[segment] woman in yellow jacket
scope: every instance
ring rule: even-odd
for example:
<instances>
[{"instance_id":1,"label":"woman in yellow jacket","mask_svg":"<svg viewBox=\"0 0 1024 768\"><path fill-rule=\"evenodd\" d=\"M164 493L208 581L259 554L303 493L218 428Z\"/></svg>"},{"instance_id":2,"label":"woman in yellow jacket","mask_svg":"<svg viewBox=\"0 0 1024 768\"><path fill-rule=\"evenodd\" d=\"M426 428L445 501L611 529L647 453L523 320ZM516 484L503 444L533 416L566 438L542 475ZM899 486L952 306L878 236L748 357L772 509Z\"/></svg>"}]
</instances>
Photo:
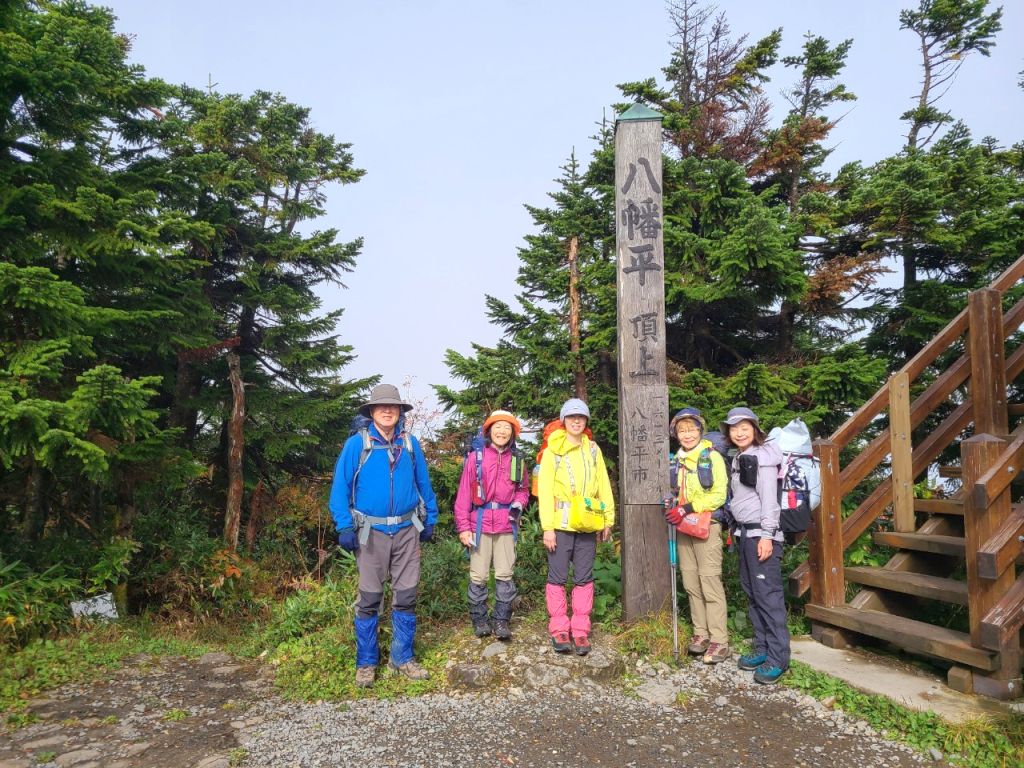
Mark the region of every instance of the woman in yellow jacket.
<instances>
[{"instance_id":1,"label":"woman in yellow jacket","mask_svg":"<svg viewBox=\"0 0 1024 768\"><path fill-rule=\"evenodd\" d=\"M566 653L573 649L581 657L589 652L590 617L594 596L593 571L598 540L608 540L615 517L615 505L603 457L599 447L584 434L590 415L588 406L580 399L572 398L562 406L559 417L565 429L557 429L550 435L541 460L538 482L539 514L549 565L546 599L549 616L549 632L555 652ZM570 621L565 590L570 562L573 567L572 616Z\"/></svg>"},{"instance_id":2,"label":"woman in yellow jacket","mask_svg":"<svg viewBox=\"0 0 1024 768\"><path fill-rule=\"evenodd\" d=\"M727 607L722 580L722 524L713 514L725 505L729 479L724 459L705 437L706 423L697 409L687 408L677 412L670 425L670 433L681 444L673 465L678 465L678 475L672 479L673 490L678 489L672 502L666 501L666 517L670 525L678 527L684 514L712 515L710 535L705 541L685 534L677 535L678 559L684 588L688 595L694 634L687 651L692 655L703 656L704 664L717 664L729 658L727 626Z\"/></svg>"}]
</instances>

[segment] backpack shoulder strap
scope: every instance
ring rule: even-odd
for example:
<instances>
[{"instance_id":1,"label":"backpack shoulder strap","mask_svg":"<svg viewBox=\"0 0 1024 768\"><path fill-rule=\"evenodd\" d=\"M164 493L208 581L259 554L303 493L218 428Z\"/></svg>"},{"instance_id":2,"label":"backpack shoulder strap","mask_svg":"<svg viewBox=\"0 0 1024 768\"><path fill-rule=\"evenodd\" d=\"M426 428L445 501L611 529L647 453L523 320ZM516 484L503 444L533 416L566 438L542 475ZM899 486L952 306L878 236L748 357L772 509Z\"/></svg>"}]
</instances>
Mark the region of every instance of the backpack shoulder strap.
<instances>
[{"instance_id":1,"label":"backpack shoulder strap","mask_svg":"<svg viewBox=\"0 0 1024 768\"><path fill-rule=\"evenodd\" d=\"M361 452L356 471L353 477L351 490L350 507L355 509L355 501L357 482L360 471L373 451L373 445L368 428L364 427L357 432L360 435L362 444Z\"/></svg>"}]
</instances>

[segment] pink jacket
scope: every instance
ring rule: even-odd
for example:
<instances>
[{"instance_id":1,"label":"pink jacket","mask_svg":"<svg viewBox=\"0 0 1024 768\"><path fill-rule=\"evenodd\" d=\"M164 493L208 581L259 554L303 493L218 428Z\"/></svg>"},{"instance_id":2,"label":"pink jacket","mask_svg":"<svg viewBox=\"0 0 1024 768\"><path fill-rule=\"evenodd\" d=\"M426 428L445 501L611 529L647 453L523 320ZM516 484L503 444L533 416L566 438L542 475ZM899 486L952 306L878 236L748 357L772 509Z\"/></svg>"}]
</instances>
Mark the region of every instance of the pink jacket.
<instances>
[{"instance_id":1,"label":"pink jacket","mask_svg":"<svg viewBox=\"0 0 1024 768\"><path fill-rule=\"evenodd\" d=\"M524 481L516 485L509 477L512 454L510 450L499 451L491 445L483 449L483 469L482 474L485 503L496 502L503 505L518 503L525 508L529 499L529 479L524 471ZM469 454L465 462L454 507L454 515L458 532L476 531L477 514L473 506L473 486L476 481L476 452ZM492 534L511 533L512 527L508 510L485 508L482 523L482 533Z\"/></svg>"}]
</instances>

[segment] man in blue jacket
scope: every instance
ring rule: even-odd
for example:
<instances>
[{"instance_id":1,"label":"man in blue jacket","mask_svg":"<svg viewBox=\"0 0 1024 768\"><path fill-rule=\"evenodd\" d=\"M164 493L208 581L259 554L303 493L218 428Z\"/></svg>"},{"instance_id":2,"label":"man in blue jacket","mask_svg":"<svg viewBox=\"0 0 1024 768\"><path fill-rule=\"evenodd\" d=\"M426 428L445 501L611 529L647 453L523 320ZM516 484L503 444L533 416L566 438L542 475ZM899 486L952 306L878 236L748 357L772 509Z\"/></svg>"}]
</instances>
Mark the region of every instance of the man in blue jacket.
<instances>
[{"instance_id":1,"label":"man in blue jacket","mask_svg":"<svg viewBox=\"0 0 1024 768\"><path fill-rule=\"evenodd\" d=\"M388 666L413 680L427 680L430 674L412 657L416 626L415 608L420 570L420 542L430 541L438 515L436 499L430 484L427 466L417 438L404 431L404 414L413 407L402 401L397 387L385 384L373 388L369 400L358 409L368 424L346 441L336 464L329 506L335 521L341 547L355 553L359 577L355 624L357 648L356 686L370 688L374 684L378 659L378 615L384 585L390 573L392 588L392 642Z\"/></svg>"}]
</instances>

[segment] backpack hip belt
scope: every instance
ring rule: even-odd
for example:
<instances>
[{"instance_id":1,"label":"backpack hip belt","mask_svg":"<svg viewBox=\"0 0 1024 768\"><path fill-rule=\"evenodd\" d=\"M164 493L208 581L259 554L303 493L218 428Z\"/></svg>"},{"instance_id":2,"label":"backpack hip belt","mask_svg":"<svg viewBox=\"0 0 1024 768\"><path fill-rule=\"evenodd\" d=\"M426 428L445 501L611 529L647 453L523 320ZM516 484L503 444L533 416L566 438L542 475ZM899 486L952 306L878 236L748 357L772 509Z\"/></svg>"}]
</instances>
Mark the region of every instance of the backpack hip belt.
<instances>
[{"instance_id":1,"label":"backpack hip belt","mask_svg":"<svg viewBox=\"0 0 1024 768\"><path fill-rule=\"evenodd\" d=\"M411 521L415 529L419 532L424 530L422 515L419 507L416 509L400 516L378 517L365 514L355 509L351 510L353 518L354 528L359 531L359 543L363 545L367 543L370 529L377 524L389 527L400 525Z\"/></svg>"},{"instance_id":2,"label":"backpack hip belt","mask_svg":"<svg viewBox=\"0 0 1024 768\"><path fill-rule=\"evenodd\" d=\"M478 548L481 540L484 511L488 509L493 510L497 510L502 509L507 510L511 510L511 504L500 504L496 502L489 502L482 505L473 506L476 514L475 548ZM510 514L510 521L512 525L514 541L518 542L518 526L516 522Z\"/></svg>"}]
</instances>

